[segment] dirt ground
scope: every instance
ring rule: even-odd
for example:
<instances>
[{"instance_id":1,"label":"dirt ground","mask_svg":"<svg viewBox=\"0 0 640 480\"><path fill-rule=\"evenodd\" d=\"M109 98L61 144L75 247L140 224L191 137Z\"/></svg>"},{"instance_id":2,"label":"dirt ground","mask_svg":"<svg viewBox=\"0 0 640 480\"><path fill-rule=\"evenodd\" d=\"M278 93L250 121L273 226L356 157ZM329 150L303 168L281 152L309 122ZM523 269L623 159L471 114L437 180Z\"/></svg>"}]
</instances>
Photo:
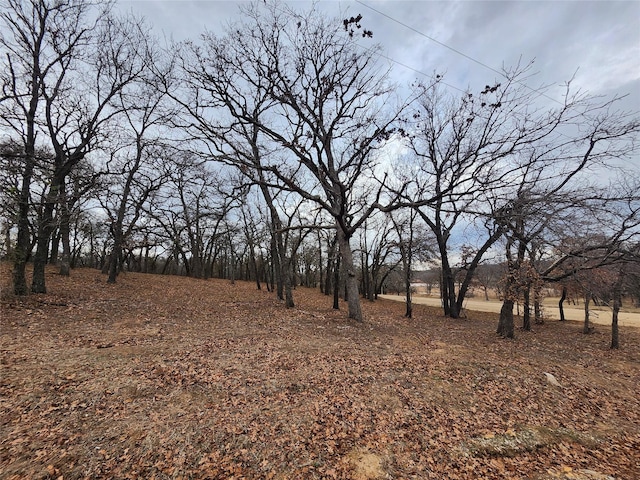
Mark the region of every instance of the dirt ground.
<instances>
[{"instance_id":1,"label":"dirt ground","mask_svg":"<svg viewBox=\"0 0 640 480\"><path fill-rule=\"evenodd\" d=\"M365 323L347 321L344 304L338 312L331 308L331 299L314 290L299 288L295 291L296 308L287 309L271 294L249 283L124 273L115 285L106 285L104 276L93 270L74 270L68 279L48 272L48 294L17 299L3 291L0 312L0 479L7 479L469 479L635 479L640 469L640 329L621 327L621 350L611 351L605 328L583 336L578 323L545 322L529 332L517 331L514 341L495 337L496 314L470 311L464 321L443 318L438 309L418 304L413 319L403 318L403 305L392 301L364 302ZM6 285L8 269L2 265L0 284Z\"/></svg>"},{"instance_id":2,"label":"dirt ground","mask_svg":"<svg viewBox=\"0 0 640 480\"><path fill-rule=\"evenodd\" d=\"M501 301L495 300L466 299L464 303L464 308L468 311L473 311L499 313L502 305ZM590 322L601 325L611 325L612 319L611 309L604 307L590 307ZM544 318L554 320L559 320L558 298L546 298L543 304L543 314ZM619 325L640 328L640 313L627 311L624 308L619 314ZM565 319L571 321L584 322L584 306L574 306L567 303L564 307ZM436 307L441 306L441 301L439 297L417 295L412 298L413 303L428 305ZM405 296L401 295L381 295L380 297L391 300L405 302Z\"/></svg>"}]
</instances>

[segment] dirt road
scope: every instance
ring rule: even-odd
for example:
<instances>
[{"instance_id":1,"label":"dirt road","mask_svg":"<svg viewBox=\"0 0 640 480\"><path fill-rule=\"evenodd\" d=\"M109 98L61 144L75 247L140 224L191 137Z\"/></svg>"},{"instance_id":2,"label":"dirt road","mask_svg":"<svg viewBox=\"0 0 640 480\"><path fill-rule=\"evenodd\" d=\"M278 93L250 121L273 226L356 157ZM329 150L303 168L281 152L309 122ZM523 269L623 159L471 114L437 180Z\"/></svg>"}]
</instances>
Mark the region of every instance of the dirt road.
<instances>
[{"instance_id":1,"label":"dirt road","mask_svg":"<svg viewBox=\"0 0 640 480\"><path fill-rule=\"evenodd\" d=\"M464 308L470 310L499 313L502 303L496 300L487 301L474 299L469 299L464 302ZM612 313L610 309L590 309L590 319L592 323L604 325L610 325ZM619 312L619 326L625 326L640 327L640 313L626 312ZM547 299L543 304L543 313L545 318L554 319L559 319L557 299ZM566 320L584 321L584 311L582 307L572 306L565 305L564 310ZM417 304L424 304L432 306L441 306L440 298L435 297L415 296L412 301ZM401 295L380 295L380 297L396 301L405 301L405 297Z\"/></svg>"}]
</instances>

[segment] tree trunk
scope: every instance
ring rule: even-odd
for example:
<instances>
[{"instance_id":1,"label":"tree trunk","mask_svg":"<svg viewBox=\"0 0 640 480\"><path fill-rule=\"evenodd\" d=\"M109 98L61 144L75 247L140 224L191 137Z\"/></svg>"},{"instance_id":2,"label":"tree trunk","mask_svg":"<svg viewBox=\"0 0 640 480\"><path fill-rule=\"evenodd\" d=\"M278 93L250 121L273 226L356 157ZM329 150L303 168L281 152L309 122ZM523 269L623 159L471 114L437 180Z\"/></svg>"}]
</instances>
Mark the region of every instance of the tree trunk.
<instances>
[{"instance_id":1,"label":"tree trunk","mask_svg":"<svg viewBox=\"0 0 640 480\"><path fill-rule=\"evenodd\" d=\"M334 259L334 263L333 270L334 274L333 277L333 309L339 310L339 300L340 278L340 267L341 269L340 260L340 256L336 255Z\"/></svg>"},{"instance_id":2,"label":"tree trunk","mask_svg":"<svg viewBox=\"0 0 640 480\"><path fill-rule=\"evenodd\" d=\"M563 304L567 297L567 287L563 286L562 290L562 294L560 299L559 302L559 307L560 321L565 321L565 316L563 306Z\"/></svg>"},{"instance_id":3,"label":"tree trunk","mask_svg":"<svg viewBox=\"0 0 640 480\"><path fill-rule=\"evenodd\" d=\"M277 238L278 233L272 232L271 251L271 255L273 267L273 274L275 282L275 288L278 300L284 300L284 285L282 272L281 258L278 246L279 242Z\"/></svg>"},{"instance_id":4,"label":"tree trunk","mask_svg":"<svg viewBox=\"0 0 640 480\"><path fill-rule=\"evenodd\" d=\"M361 289L359 288L362 292L364 298L369 299L369 270L367 248L366 239L365 235L364 245L361 249L360 255L361 275ZM366 223L364 229L366 232Z\"/></svg>"},{"instance_id":5,"label":"tree trunk","mask_svg":"<svg viewBox=\"0 0 640 480\"><path fill-rule=\"evenodd\" d=\"M319 278L319 282L320 292L324 294L325 293L323 279L324 272L323 269L322 244L322 238L319 229L317 233L318 241L318 258Z\"/></svg>"},{"instance_id":6,"label":"tree trunk","mask_svg":"<svg viewBox=\"0 0 640 480\"><path fill-rule=\"evenodd\" d=\"M456 301L456 310L459 315L462 310L462 307L468 290L470 286L476 271L480 264L480 262L485 254L498 240L503 234L502 229L498 229L490 236L476 253L467 268L463 281L460 286ZM488 294L485 286L485 297L488 301Z\"/></svg>"},{"instance_id":7,"label":"tree trunk","mask_svg":"<svg viewBox=\"0 0 640 480\"><path fill-rule=\"evenodd\" d=\"M286 259L283 270L284 283L285 303L285 308L291 308L295 307L292 291L292 276L293 272L292 263L291 259Z\"/></svg>"},{"instance_id":8,"label":"tree trunk","mask_svg":"<svg viewBox=\"0 0 640 480\"><path fill-rule=\"evenodd\" d=\"M447 252L441 250L442 266L442 290L441 294L443 303L444 313L451 318L459 318L459 311L456 300L455 287L455 280L452 269L449 263Z\"/></svg>"},{"instance_id":9,"label":"tree trunk","mask_svg":"<svg viewBox=\"0 0 640 480\"><path fill-rule=\"evenodd\" d=\"M51 265L57 265L59 257L59 247L61 239L61 231L59 227L58 229L53 231L52 234L50 244L49 258L48 263Z\"/></svg>"},{"instance_id":10,"label":"tree trunk","mask_svg":"<svg viewBox=\"0 0 640 480\"><path fill-rule=\"evenodd\" d=\"M148 238L145 237L144 255L143 266L143 273L150 273L150 247L148 242L149 242Z\"/></svg>"},{"instance_id":11,"label":"tree trunk","mask_svg":"<svg viewBox=\"0 0 640 480\"><path fill-rule=\"evenodd\" d=\"M619 313L621 306L621 294L618 288L614 293L613 311L612 320L611 349L619 349L619 338L618 319Z\"/></svg>"},{"instance_id":12,"label":"tree trunk","mask_svg":"<svg viewBox=\"0 0 640 480\"><path fill-rule=\"evenodd\" d=\"M201 258L201 254L198 247L192 247L190 263L191 263L190 272L190 276L194 278L203 278L204 274L203 263Z\"/></svg>"},{"instance_id":13,"label":"tree trunk","mask_svg":"<svg viewBox=\"0 0 640 480\"><path fill-rule=\"evenodd\" d=\"M17 222L18 230L13 259L13 286L14 294L20 296L29 294L26 279L26 266L31 254L31 237L29 225L30 187L34 166L34 155L33 148L27 147L25 153L25 169L23 173L21 188L18 204L18 215Z\"/></svg>"},{"instance_id":14,"label":"tree trunk","mask_svg":"<svg viewBox=\"0 0 640 480\"><path fill-rule=\"evenodd\" d=\"M613 287L613 311L612 318L611 349L619 349L619 335L618 320L619 314L622 304L622 298L623 284L625 280L625 272L626 274L624 263L618 273L618 278Z\"/></svg>"},{"instance_id":15,"label":"tree trunk","mask_svg":"<svg viewBox=\"0 0 640 480\"><path fill-rule=\"evenodd\" d=\"M585 295L584 299L585 303L584 308L585 313L584 322L583 332L584 334L588 334L592 332L592 328L590 324L590 312L589 310L591 295L588 291Z\"/></svg>"},{"instance_id":16,"label":"tree trunk","mask_svg":"<svg viewBox=\"0 0 640 480\"><path fill-rule=\"evenodd\" d=\"M412 296L410 278L410 272L407 272L405 278L406 304L406 308L405 317L412 318Z\"/></svg>"},{"instance_id":17,"label":"tree trunk","mask_svg":"<svg viewBox=\"0 0 640 480\"><path fill-rule=\"evenodd\" d=\"M39 101L41 84L39 80L40 72L39 63L40 45L36 43L37 47L33 52L34 56L33 68L31 76L29 106L27 110L25 119L26 127L24 166L22 172L21 185L17 208L17 221L18 231L14 253L13 272L13 284L14 294L19 296L28 294L26 279L26 264L32 253L31 235L29 222L30 190L35 164L35 145L36 141L35 118Z\"/></svg>"},{"instance_id":18,"label":"tree trunk","mask_svg":"<svg viewBox=\"0 0 640 480\"><path fill-rule=\"evenodd\" d=\"M499 322L497 333L506 338L514 338L514 319L513 312L514 300L504 300L500 313Z\"/></svg>"},{"instance_id":19,"label":"tree trunk","mask_svg":"<svg viewBox=\"0 0 640 480\"><path fill-rule=\"evenodd\" d=\"M527 284L524 291L523 317L523 329L526 331L531 331L531 320L530 303L531 285Z\"/></svg>"},{"instance_id":20,"label":"tree trunk","mask_svg":"<svg viewBox=\"0 0 640 480\"><path fill-rule=\"evenodd\" d=\"M542 317L542 311L541 302L539 298L534 299L534 319L535 323L539 325L544 324L544 321Z\"/></svg>"},{"instance_id":21,"label":"tree trunk","mask_svg":"<svg viewBox=\"0 0 640 480\"><path fill-rule=\"evenodd\" d=\"M63 249L62 250L62 254L60 258L60 267L59 274L65 276L70 276L71 260L71 251L70 236L68 220L66 224L61 224L60 229L61 240ZM64 218L62 221L64 222Z\"/></svg>"},{"instance_id":22,"label":"tree trunk","mask_svg":"<svg viewBox=\"0 0 640 480\"><path fill-rule=\"evenodd\" d=\"M8 220L6 220L3 225L4 225L3 232L5 239L4 237L5 248L6 250L5 255L6 253L5 259L11 259L12 257L12 247L10 231L11 229L11 225Z\"/></svg>"},{"instance_id":23,"label":"tree trunk","mask_svg":"<svg viewBox=\"0 0 640 480\"><path fill-rule=\"evenodd\" d=\"M255 254L255 250L253 245L252 243L250 253L251 257L250 258L251 264L255 277L256 286L258 290L261 290L261 286L260 273L258 269L258 264L257 259Z\"/></svg>"},{"instance_id":24,"label":"tree trunk","mask_svg":"<svg viewBox=\"0 0 640 480\"><path fill-rule=\"evenodd\" d=\"M62 243L62 255L60 259L60 267L59 274L65 276L69 276L70 274L71 255L70 232L70 213L66 195L66 186L64 182L61 186L61 192L59 206L60 204L60 215L59 236Z\"/></svg>"},{"instance_id":25,"label":"tree trunk","mask_svg":"<svg viewBox=\"0 0 640 480\"><path fill-rule=\"evenodd\" d=\"M342 263L345 273L345 285L348 308L348 317L359 322L363 322L363 317L360 302L357 277L353 260L353 256L348 237L338 224L337 226L338 241L340 248L340 254Z\"/></svg>"},{"instance_id":26,"label":"tree trunk","mask_svg":"<svg viewBox=\"0 0 640 480\"><path fill-rule=\"evenodd\" d=\"M114 242L112 250L109 259L109 267L107 283L113 284L116 283L122 251L122 232L120 231L118 226L115 226L113 234L113 238Z\"/></svg>"},{"instance_id":27,"label":"tree trunk","mask_svg":"<svg viewBox=\"0 0 640 480\"><path fill-rule=\"evenodd\" d=\"M332 289L332 282L335 278L339 278L339 272L332 269L336 269L338 255L337 257L336 253L337 235L333 240L329 246L327 254L326 282L325 285L325 295L329 295L335 288L334 284Z\"/></svg>"},{"instance_id":28,"label":"tree trunk","mask_svg":"<svg viewBox=\"0 0 640 480\"><path fill-rule=\"evenodd\" d=\"M47 263L49 246L51 236L55 228L53 213L59 198L60 186L64 179L60 179L58 175L54 175L51 185L47 194L40 222L38 226L38 236L36 250L34 257L33 268L33 275L31 289L32 293L46 293L45 267Z\"/></svg>"},{"instance_id":29,"label":"tree trunk","mask_svg":"<svg viewBox=\"0 0 640 480\"><path fill-rule=\"evenodd\" d=\"M534 320L536 324L543 324L544 322L542 315L542 297L541 288L538 283L534 288Z\"/></svg>"}]
</instances>

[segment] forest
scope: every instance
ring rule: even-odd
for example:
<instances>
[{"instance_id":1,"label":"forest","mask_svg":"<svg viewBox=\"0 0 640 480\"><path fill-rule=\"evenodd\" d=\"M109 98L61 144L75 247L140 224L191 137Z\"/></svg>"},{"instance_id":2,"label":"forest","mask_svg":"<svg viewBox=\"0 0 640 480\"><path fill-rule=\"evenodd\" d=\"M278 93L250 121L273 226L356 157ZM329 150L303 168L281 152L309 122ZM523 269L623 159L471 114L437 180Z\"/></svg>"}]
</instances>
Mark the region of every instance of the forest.
<instances>
[{"instance_id":1,"label":"forest","mask_svg":"<svg viewBox=\"0 0 640 480\"><path fill-rule=\"evenodd\" d=\"M199 39L161 43L143 17L116 15L110 2L6 1L2 8L0 125L2 256L11 263L11 289L16 296L47 293L45 266L54 263L62 276L81 266L101 269L114 284L122 271L246 280L275 293L287 307L294 307L296 285L315 287L327 295L347 300L347 318L363 321L361 298L372 300L381 292L402 287L407 297L407 316L411 316L411 293L415 270L437 271L444 315L457 319L469 290L482 285L483 272L497 272L491 280L503 303L497 332L510 339L514 336L514 304L523 304L524 329L542 320L538 304L548 288L619 309L623 301L638 303L640 254L638 149L639 115L619 108L622 97L598 98L574 89L569 78L562 101L549 102L544 85L533 89L525 83L531 73L531 63L505 67L501 78L463 92L451 90L441 74L400 87L389 80L392 66L384 61L363 18L332 19L314 9L299 12L282 3L261 2L241 7L239 19L221 34L205 33Z\"/></svg>"}]
</instances>

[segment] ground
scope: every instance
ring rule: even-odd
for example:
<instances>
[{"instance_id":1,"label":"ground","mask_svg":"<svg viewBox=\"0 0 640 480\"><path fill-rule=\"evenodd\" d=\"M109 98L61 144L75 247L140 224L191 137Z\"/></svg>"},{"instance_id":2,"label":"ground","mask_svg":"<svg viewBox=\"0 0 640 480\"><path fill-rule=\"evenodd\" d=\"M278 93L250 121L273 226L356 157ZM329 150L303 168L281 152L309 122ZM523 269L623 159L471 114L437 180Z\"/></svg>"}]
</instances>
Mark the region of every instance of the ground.
<instances>
[{"instance_id":1,"label":"ground","mask_svg":"<svg viewBox=\"0 0 640 480\"><path fill-rule=\"evenodd\" d=\"M464 300L463 309L463 317L469 311L475 311L499 313L502 307L502 302L495 297L488 301L483 299L472 298ZM619 326L627 326L640 327L640 309L633 307L632 302L627 300L619 314ZM608 306L592 306L590 308L590 323L610 326L612 321L612 309ZM544 298L542 313L545 319L554 320L559 320L558 298ZM575 305L565 302L564 311L566 320L584 321L584 305ZM440 298L433 295L412 295L412 303L436 306L442 305ZM381 298L404 302L407 298L403 295L380 295Z\"/></svg>"},{"instance_id":2,"label":"ground","mask_svg":"<svg viewBox=\"0 0 640 480\"><path fill-rule=\"evenodd\" d=\"M609 329L598 326L592 335L582 335L580 323L549 321L530 332L518 331L515 341L496 338L496 314L469 312L465 320L444 319L437 308L417 305L413 320L403 318L403 304L386 300L363 304L365 323L346 320L346 308L331 310L332 299L314 290L298 288L295 292L296 308L286 309L269 292L256 290L255 284L126 273L112 286L96 270L74 270L70 279L48 272L49 293L16 300L4 290L1 308L0 443L0 479L108 479L114 478L199 479L290 479L336 478L364 480L394 478L445 479L635 479L640 471L640 329L622 326L620 351L609 351ZM8 269L4 265L0 284L7 285ZM548 373L560 384L551 384Z\"/></svg>"}]
</instances>

